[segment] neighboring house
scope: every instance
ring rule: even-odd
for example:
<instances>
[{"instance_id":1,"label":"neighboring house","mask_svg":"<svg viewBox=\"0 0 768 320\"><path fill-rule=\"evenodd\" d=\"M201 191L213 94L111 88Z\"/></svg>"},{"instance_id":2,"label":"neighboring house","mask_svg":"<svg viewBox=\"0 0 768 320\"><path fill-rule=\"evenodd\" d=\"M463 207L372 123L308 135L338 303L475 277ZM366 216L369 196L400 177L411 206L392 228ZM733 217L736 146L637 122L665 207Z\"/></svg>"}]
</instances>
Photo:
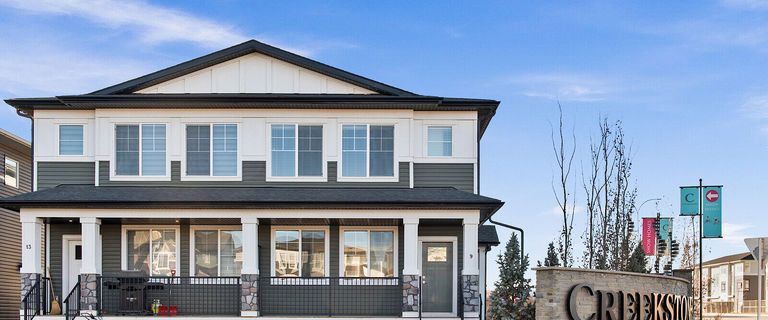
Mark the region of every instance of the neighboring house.
<instances>
[{"instance_id":1,"label":"neighboring house","mask_svg":"<svg viewBox=\"0 0 768 320\"><path fill-rule=\"evenodd\" d=\"M705 311L709 313L755 313L758 297L758 265L750 252L730 255L703 262L704 294ZM693 273L696 282L698 278L698 265L696 264ZM764 300L766 289L764 281L763 283ZM761 277L765 281L765 274ZM694 293L698 296L698 292Z\"/></svg>"},{"instance_id":2,"label":"neighboring house","mask_svg":"<svg viewBox=\"0 0 768 320\"><path fill-rule=\"evenodd\" d=\"M154 302L183 315L236 316L480 317L485 287L485 254L498 241L494 227L481 225L503 205L502 201L479 195L480 141L500 102L492 100L421 96L254 41L250 41L88 94L5 100L21 113L34 119L35 192L1 201L1 206L19 211L22 224L23 278L34 279L42 272L38 248L43 222L50 224L46 238L52 282L68 314L88 310L107 316L148 315ZM22 311L29 316L45 312L33 308ZM34 283L21 292L29 299Z\"/></svg>"},{"instance_id":3,"label":"neighboring house","mask_svg":"<svg viewBox=\"0 0 768 320\"><path fill-rule=\"evenodd\" d=\"M7 284L14 284L0 287L0 318L6 319L18 315L18 307L19 297L18 286L19 278L18 274L21 263L21 228L18 212L0 208L0 246L3 256L0 260L0 282ZM4 130L0 129L0 171L0 198L10 197L32 191L32 170L31 166L32 160L31 147L29 142Z\"/></svg>"}]
</instances>

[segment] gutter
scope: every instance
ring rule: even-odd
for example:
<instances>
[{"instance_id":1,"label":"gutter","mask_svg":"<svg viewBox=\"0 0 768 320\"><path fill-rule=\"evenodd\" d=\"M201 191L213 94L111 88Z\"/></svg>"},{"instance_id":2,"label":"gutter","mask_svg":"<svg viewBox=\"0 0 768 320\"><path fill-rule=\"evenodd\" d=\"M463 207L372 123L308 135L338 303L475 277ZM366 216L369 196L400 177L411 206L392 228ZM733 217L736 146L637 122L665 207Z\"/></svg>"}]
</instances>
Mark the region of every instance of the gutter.
<instances>
[{"instance_id":1,"label":"gutter","mask_svg":"<svg viewBox=\"0 0 768 320\"><path fill-rule=\"evenodd\" d=\"M521 228L513 226L503 223L495 221L491 218L489 218L488 221L496 225L497 225L513 230L517 231L520 233L521 237L520 236L521 250L521 258L521 263L525 256L524 243L524 230Z\"/></svg>"}]
</instances>

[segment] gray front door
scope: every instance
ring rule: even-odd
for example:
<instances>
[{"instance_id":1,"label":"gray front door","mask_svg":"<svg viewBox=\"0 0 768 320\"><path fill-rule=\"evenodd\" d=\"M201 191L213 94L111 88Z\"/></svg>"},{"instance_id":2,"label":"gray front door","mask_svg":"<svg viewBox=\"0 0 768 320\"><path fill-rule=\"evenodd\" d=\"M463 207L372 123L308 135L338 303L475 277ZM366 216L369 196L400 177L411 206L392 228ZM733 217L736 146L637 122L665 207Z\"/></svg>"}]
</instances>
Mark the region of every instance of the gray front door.
<instances>
[{"instance_id":1,"label":"gray front door","mask_svg":"<svg viewBox=\"0 0 768 320\"><path fill-rule=\"evenodd\" d=\"M445 313L449 313L453 312L453 285L454 281L453 276L453 242L423 242L422 249L422 300L423 312Z\"/></svg>"}]
</instances>

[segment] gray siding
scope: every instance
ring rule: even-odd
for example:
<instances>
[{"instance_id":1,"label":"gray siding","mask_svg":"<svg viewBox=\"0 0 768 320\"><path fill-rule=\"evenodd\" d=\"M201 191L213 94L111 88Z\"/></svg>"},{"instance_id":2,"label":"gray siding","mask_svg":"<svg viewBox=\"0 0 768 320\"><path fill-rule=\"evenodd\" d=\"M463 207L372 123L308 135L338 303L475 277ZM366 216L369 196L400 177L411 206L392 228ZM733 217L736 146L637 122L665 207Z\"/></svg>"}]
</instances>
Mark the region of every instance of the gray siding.
<instances>
[{"instance_id":1,"label":"gray siding","mask_svg":"<svg viewBox=\"0 0 768 320\"><path fill-rule=\"evenodd\" d=\"M359 183L341 182L337 182L337 162L328 162L327 166L328 176L328 182L266 182L266 161L243 161L242 168L243 181L181 181L181 165L179 161L171 161L171 181L154 181L142 182L120 181L110 181L110 163L107 161L99 161L99 182L100 186L178 186L201 187L231 187L235 186L254 187L343 187L360 188L369 187L384 188L389 187L408 188L410 175L408 162L403 162L399 163L399 182L393 182Z\"/></svg>"},{"instance_id":2,"label":"gray siding","mask_svg":"<svg viewBox=\"0 0 768 320\"><path fill-rule=\"evenodd\" d=\"M95 180L95 164L92 162L37 162L37 168L38 190L41 190L54 187L61 184L84 184L93 185Z\"/></svg>"},{"instance_id":3,"label":"gray siding","mask_svg":"<svg viewBox=\"0 0 768 320\"><path fill-rule=\"evenodd\" d=\"M454 187L460 190L470 192L474 192L474 164L470 163L414 163L414 187Z\"/></svg>"}]
</instances>

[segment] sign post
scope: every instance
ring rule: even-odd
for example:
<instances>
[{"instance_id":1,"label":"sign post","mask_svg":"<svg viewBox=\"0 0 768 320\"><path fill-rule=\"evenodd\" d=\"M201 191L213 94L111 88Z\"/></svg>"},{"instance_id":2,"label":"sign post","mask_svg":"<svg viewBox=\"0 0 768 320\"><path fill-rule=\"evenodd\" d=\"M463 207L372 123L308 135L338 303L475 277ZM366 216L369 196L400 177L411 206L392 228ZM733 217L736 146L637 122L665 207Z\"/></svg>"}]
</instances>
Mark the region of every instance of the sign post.
<instances>
[{"instance_id":1,"label":"sign post","mask_svg":"<svg viewBox=\"0 0 768 320\"><path fill-rule=\"evenodd\" d=\"M699 302L699 319L703 320L703 314L704 310L703 301L703 239L708 238L722 238L722 186L703 186L703 179L699 179L699 185L680 187L681 191L681 216L699 216ZM699 211L694 211L697 206ZM695 196L698 192L698 197Z\"/></svg>"},{"instance_id":2,"label":"sign post","mask_svg":"<svg viewBox=\"0 0 768 320\"><path fill-rule=\"evenodd\" d=\"M757 312L757 320L761 319L761 310L763 305L762 298L763 291L761 278L765 264L765 259L768 254L768 237L764 237L760 238L748 238L744 240L747 247L752 255L756 260L758 264L758 289Z\"/></svg>"}]
</instances>

